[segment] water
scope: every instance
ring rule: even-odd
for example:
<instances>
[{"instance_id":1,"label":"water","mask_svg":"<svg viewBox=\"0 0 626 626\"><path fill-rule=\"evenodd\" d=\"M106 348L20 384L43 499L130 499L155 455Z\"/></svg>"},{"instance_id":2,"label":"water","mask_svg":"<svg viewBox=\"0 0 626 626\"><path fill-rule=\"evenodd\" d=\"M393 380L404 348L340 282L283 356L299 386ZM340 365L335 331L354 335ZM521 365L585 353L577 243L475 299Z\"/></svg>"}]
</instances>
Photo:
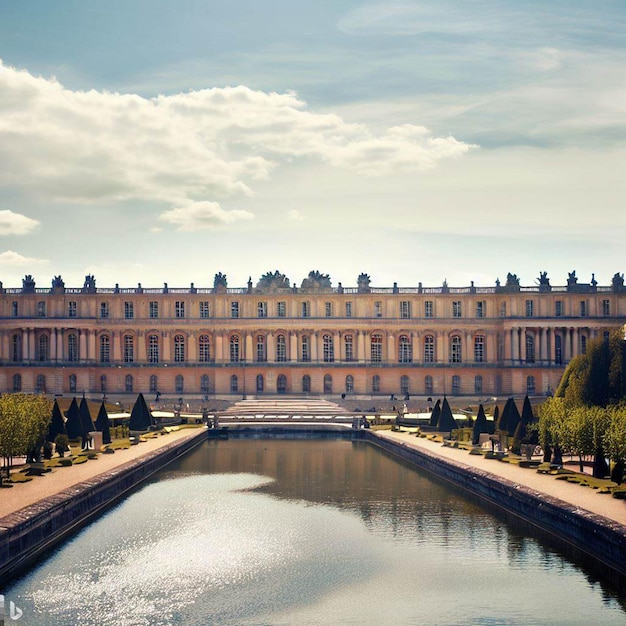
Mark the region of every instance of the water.
<instances>
[{"instance_id":1,"label":"water","mask_svg":"<svg viewBox=\"0 0 626 626\"><path fill-rule=\"evenodd\" d=\"M335 440L282 441L269 439L207 442L178 461L56 550L48 559L3 592L23 610L22 625L147 625L428 624L510 624L626 624L626 595L619 596L553 550L511 528L457 494L366 443Z\"/></svg>"}]
</instances>

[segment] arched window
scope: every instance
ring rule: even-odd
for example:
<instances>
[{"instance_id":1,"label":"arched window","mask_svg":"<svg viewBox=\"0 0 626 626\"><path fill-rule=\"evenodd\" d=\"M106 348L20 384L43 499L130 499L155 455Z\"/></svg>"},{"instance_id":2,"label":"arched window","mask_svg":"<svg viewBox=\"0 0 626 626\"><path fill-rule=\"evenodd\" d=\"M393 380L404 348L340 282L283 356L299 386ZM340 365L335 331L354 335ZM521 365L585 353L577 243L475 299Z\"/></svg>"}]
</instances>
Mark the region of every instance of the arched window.
<instances>
[{"instance_id":1,"label":"arched window","mask_svg":"<svg viewBox=\"0 0 626 626\"><path fill-rule=\"evenodd\" d=\"M22 362L22 339L21 335L16 333L16 334L12 335L12 343L11 358L12 362Z\"/></svg>"},{"instance_id":2,"label":"arched window","mask_svg":"<svg viewBox=\"0 0 626 626\"><path fill-rule=\"evenodd\" d=\"M264 379L262 375L258 374L256 377L256 392L259 393L263 393L264 389Z\"/></svg>"},{"instance_id":3,"label":"arched window","mask_svg":"<svg viewBox=\"0 0 626 626\"><path fill-rule=\"evenodd\" d=\"M266 343L264 335L260 334L256 336L256 362L266 362Z\"/></svg>"},{"instance_id":4,"label":"arched window","mask_svg":"<svg viewBox=\"0 0 626 626\"><path fill-rule=\"evenodd\" d=\"M134 362L134 337L131 335L124 335L124 354L123 358L124 362L129 363Z\"/></svg>"},{"instance_id":5,"label":"arched window","mask_svg":"<svg viewBox=\"0 0 626 626\"><path fill-rule=\"evenodd\" d=\"M230 378L230 389L231 393L238 393L238 379L236 375L232 375Z\"/></svg>"},{"instance_id":6,"label":"arched window","mask_svg":"<svg viewBox=\"0 0 626 626\"><path fill-rule=\"evenodd\" d=\"M286 393L287 389L287 379L285 375L284 374L280 374L277 379L277 393L282 394Z\"/></svg>"},{"instance_id":7,"label":"arched window","mask_svg":"<svg viewBox=\"0 0 626 626\"><path fill-rule=\"evenodd\" d=\"M205 374L201 376L200 383L200 387L201 393L206 394L212 393L211 392L211 388L210 379L208 375Z\"/></svg>"},{"instance_id":8,"label":"arched window","mask_svg":"<svg viewBox=\"0 0 626 626\"><path fill-rule=\"evenodd\" d=\"M309 362L311 358L310 349L310 339L308 335L303 335L301 338L301 360L304 362Z\"/></svg>"},{"instance_id":9,"label":"arched window","mask_svg":"<svg viewBox=\"0 0 626 626\"><path fill-rule=\"evenodd\" d=\"M311 380L309 375L304 375L302 378L302 392L305 393L310 393L311 389Z\"/></svg>"},{"instance_id":10,"label":"arched window","mask_svg":"<svg viewBox=\"0 0 626 626\"><path fill-rule=\"evenodd\" d=\"M460 376L456 375L452 375L452 394L454 395L458 395L460 394L461 382Z\"/></svg>"},{"instance_id":11,"label":"arched window","mask_svg":"<svg viewBox=\"0 0 626 626\"><path fill-rule=\"evenodd\" d=\"M350 362L354 361L354 339L352 335L344 335L344 343L345 361Z\"/></svg>"},{"instance_id":12,"label":"arched window","mask_svg":"<svg viewBox=\"0 0 626 626\"><path fill-rule=\"evenodd\" d=\"M233 334L230 338L230 362L239 362L240 358L240 351L239 336ZM231 381L231 387L232 385L232 379Z\"/></svg>"},{"instance_id":13,"label":"arched window","mask_svg":"<svg viewBox=\"0 0 626 626\"><path fill-rule=\"evenodd\" d=\"M353 393L354 391L354 379L352 375L347 375L345 381L345 389L346 393Z\"/></svg>"},{"instance_id":14,"label":"arched window","mask_svg":"<svg viewBox=\"0 0 626 626\"><path fill-rule=\"evenodd\" d=\"M372 393L380 393L380 376L378 375L373 375L372 380Z\"/></svg>"},{"instance_id":15,"label":"arched window","mask_svg":"<svg viewBox=\"0 0 626 626\"><path fill-rule=\"evenodd\" d=\"M526 346L526 363L535 363L535 344L534 337L528 333L525 340Z\"/></svg>"},{"instance_id":16,"label":"arched window","mask_svg":"<svg viewBox=\"0 0 626 626\"><path fill-rule=\"evenodd\" d=\"M462 349L461 336L455 335L451 337L450 344L450 363L462 363Z\"/></svg>"},{"instance_id":17,"label":"arched window","mask_svg":"<svg viewBox=\"0 0 626 626\"><path fill-rule=\"evenodd\" d=\"M408 363L412 362L412 349L410 339L407 335L401 335L399 338L399 363Z\"/></svg>"},{"instance_id":18,"label":"arched window","mask_svg":"<svg viewBox=\"0 0 626 626\"><path fill-rule=\"evenodd\" d=\"M199 346L198 354L199 362L203 362L205 363L210 362L211 358L210 345L210 337L206 334L204 334L199 337Z\"/></svg>"},{"instance_id":19,"label":"arched window","mask_svg":"<svg viewBox=\"0 0 626 626\"><path fill-rule=\"evenodd\" d=\"M149 385L149 391L152 393L156 393L158 390L158 379L156 375L152 375L150 376Z\"/></svg>"},{"instance_id":20,"label":"arched window","mask_svg":"<svg viewBox=\"0 0 626 626\"><path fill-rule=\"evenodd\" d=\"M48 348L48 336L44 334L39 336L38 343L38 361L48 361L49 357Z\"/></svg>"},{"instance_id":21,"label":"arched window","mask_svg":"<svg viewBox=\"0 0 626 626\"><path fill-rule=\"evenodd\" d=\"M383 340L382 335L377 333L371 336L371 362L382 362L382 342Z\"/></svg>"},{"instance_id":22,"label":"arched window","mask_svg":"<svg viewBox=\"0 0 626 626\"><path fill-rule=\"evenodd\" d=\"M101 375L100 378L100 392L103 393L103 394L107 392L107 379L106 375Z\"/></svg>"},{"instance_id":23,"label":"arched window","mask_svg":"<svg viewBox=\"0 0 626 626\"><path fill-rule=\"evenodd\" d=\"M69 392L72 393L76 393L77 387L77 379L75 374L70 374L69 377Z\"/></svg>"},{"instance_id":24,"label":"arched window","mask_svg":"<svg viewBox=\"0 0 626 626\"><path fill-rule=\"evenodd\" d=\"M152 334L148 336L148 362L153 363L158 363L160 358L159 342L159 338L157 334Z\"/></svg>"},{"instance_id":25,"label":"arched window","mask_svg":"<svg viewBox=\"0 0 626 626\"><path fill-rule=\"evenodd\" d=\"M433 393L433 379L431 375L426 375L425 378L424 382L424 386L425 394L428 395L432 395Z\"/></svg>"},{"instance_id":26,"label":"arched window","mask_svg":"<svg viewBox=\"0 0 626 626\"><path fill-rule=\"evenodd\" d=\"M324 362L334 362L334 344L332 335L328 334L323 334L323 358Z\"/></svg>"},{"instance_id":27,"label":"arched window","mask_svg":"<svg viewBox=\"0 0 626 626\"><path fill-rule=\"evenodd\" d=\"M276 361L280 362L284 362L287 360L286 353L286 339L284 335L281 334L276 337Z\"/></svg>"},{"instance_id":28,"label":"arched window","mask_svg":"<svg viewBox=\"0 0 626 626\"><path fill-rule=\"evenodd\" d=\"M68 350L67 357L70 362L78 362L78 343L76 334L72 333L68 335L68 345L67 343Z\"/></svg>"},{"instance_id":29,"label":"arched window","mask_svg":"<svg viewBox=\"0 0 626 626\"><path fill-rule=\"evenodd\" d=\"M478 335L474 337L474 362L484 362L485 358L485 337L482 335Z\"/></svg>"},{"instance_id":30,"label":"arched window","mask_svg":"<svg viewBox=\"0 0 626 626\"><path fill-rule=\"evenodd\" d=\"M536 388L535 377L533 376L528 376L526 382L526 395L535 395L536 393Z\"/></svg>"},{"instance_id":31,"label":"arched window","mask_svg":"<svg viewBox=\"0 0 626 626\"><path fill-rule=\"evenodd\" d=\"M403 375L402 377L401 375L400 386L401 393L404 397L405 396L410 393L409 392L409 377L405 375Z\"/></svg>"},{"instance_id":32,"label":"arched window","mask_svg":"<svg viewBox=\"0 0 626 626\"><path fill-rule=\"evenodd\" d=\"M475 375L474 388L474 393L478 395L482 394L483 392L483 379L481 375L477 375L476 377Z\"/></svg>"},{"instance_id":33,"label":"arched window","mask_svg":"<svg viewBox=\"0 0 626 626\"><path fill-rule=\"evenodd\" d=\"M184 392L184 380L183 376L179 374L175 378L175 392L178 394L183 394Z\"/></svg>"},{"instance_id":34,"label":"arched window","mask_svg":"<svg viewBox=\"0 0 626 626\"><path fill-rule=\"evenodd\" d=\"M99 361L102 363L110 363L110 337L107 335L100 335L100 342Z\"/></svg>"},{"instance_id":35,"label":"arched window","mask_svg":"<svg viewBox=\"0 0 626 626\"><path fill-rule=\"evenodd\" d=\"M133 379L132 375L126 375L125 380L125 389L126 393L132 393L133 391Z\"/></svg>"},{"instance_id":36,"label":"arched window","mask_svg":"<svg viewBox=\"0 0 626 626\"><path fill-rule=\"evenodd\" d=\"M435 352L434 348L435 344L434 341L434 336L430 335L424 336L424 363L433 363L435 359Z\"/></svg>"},{"instance_id":37,"label":"arched window","mask_svg":"<svg viewBox=\"0 0 626 626\"><path fill-rule=\"evenodd\" d=\"M13 392L21 392L22 390L22 378L20 374L14 374L13 377Z\"/></svg>"},{"instance_id":38,"label":"arched window","mask_svg":"<svg viewBox=\"0 0 626 626\"><path fill-rule=\"evenodd\" d=\"M46 383L45 376L41 374L39 374L36 378L36 393L46 393Z\"/></svg>"},{"instance_id":39,"label":"arched window","mask_svg":"<svg viewBox=\"0 0 626 626\"><path fill-rule=\"evenodd\" d=\"M174 362L185 362L185 339L183 335L177 334L174 338Z\"/></svg>"},{"instance_id":40,"label":"arched window","mask_svg":"<svg viewBox=\"0 0 626 626\"><path fill-rule=\"evenodd\" d=\"M332 392L332 376L328 374L324 375L323 384L324 393L327 394L331 394Z\"/></svg>"}]
</instances>

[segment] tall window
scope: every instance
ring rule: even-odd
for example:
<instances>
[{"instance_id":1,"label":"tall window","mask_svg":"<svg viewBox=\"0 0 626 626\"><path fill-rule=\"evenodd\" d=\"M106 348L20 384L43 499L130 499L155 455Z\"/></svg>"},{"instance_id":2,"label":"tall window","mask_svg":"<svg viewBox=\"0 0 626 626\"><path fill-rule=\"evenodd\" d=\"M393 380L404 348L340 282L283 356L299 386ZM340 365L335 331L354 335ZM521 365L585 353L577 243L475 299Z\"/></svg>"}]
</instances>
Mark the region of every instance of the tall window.
<instances>
[{"instance_id":1,"label":"tall window","mask_svg":"<svg viewBox=\"0 0 626 626\"><path fill-rule=\"evenodd\" d=\"M127 301L124 304L124 315L125 319L133 319L134 317L134 307L133 302Z\"/></svg>"},{"instance_id":2,"label":"tall window","mask_svg":"<svg viewBox=\"0 0 626 626\"><path fill-rule=\"evenodd\" d=\"M400 317L403 318L410 318L411 316L411 303L408 301L401 301L400 304Z\"/></svg>"},{"instance_id":3,"label":"tall window","mask_svg":"<svg viewBox=\"0 0 626 626\"><path fill-rule=\"evenodd\" d=\"M535 378L534 376L529 376L527 377L526 386L526 394L529 395L535 395L536 391L536 387Z\"/></svg>"},{"instance_id":4,"label":"tall window","mask_svg":"<svg viewBox=\"0 0 626 626\"><path fill-rule=\"evenodd\" d=\"M175 378L175 392L178 394L183 394L184 392L184 379L182 375L177 375Z\"/></svg>"},{"instance_id":5,"label":"tall window","mask_svg":"<svg viewBox=\"0 0 626 626\"><path fill-rule=\"evenodd\" d=\"M462 302L460 301L453 301L452 304L452 313L453 317L458 318L462 317Z\"/></svg>"},{"instance_id":6,"label":"tall window","mask_svg":"<svg viewBox=\"0 0 626 626\"><path fill-rule=\"evenodd\" d=\"M22 338L20 334L12 334L11 358L12 362L22 362Z\"/></svg>"},{"instance_id":7,"label":"tall window","mask_svg":"<svg viewBox=\"0 0 626 626\"><path fill-rule=\"evenodd\" d=\"M110 337L107 335L100 335L100 350L99 359L100 363L110 363Z\"/></svg>"},{"instance_id":8,"label":"tall window","mask_svg":"<svg viewBox=\"0 0 626 626\"><path fill-rule=\"evenodd\" d=\"M239 338L236 334L230 337L230 362L239 362L240 358L240 349Z\"/></svg>"},{"instance_id":9,"label":"tall window","mask_svg":"<svg viewBox=\"0 0 626 626\"><path fill-rule=\"evenodd\" d=\"M158 379L156 375L151 375L149 381L149 391L152 393L156 393L158 390Z\"/></svg>"},{"instance_id":10,"label":"tall window","mask_svg":"<svg viewBox=\"0 0 626 626\"><path fill-rule=\"evenodd\" d=\"M345 392L348 393L353 393L354 391L354 379L352 375L347 375L345 381Z\"/></svg>"},{"instance_id":11,"label":"tall window","mask_svg":"<svg viewBox=\"0 0 626 626\"><path fill-rule=\"evenodd\" d=\"M452 394L455 395L459 395L460 393L461 381L460 376L456 375L452 375Z\"/></svg>"},{"instance_id":12,"label":"tall window","mask_svg":"<svg viewBox=\"0 0 626 626\"><path fill-rule=\"evenodd\" d=\"M68 335L68 361L73 362L78 361L78 343L76 334L72 333Z\"/></svg>"},{"instance_id":13,"label":"tall window","mask_svg":"<svg viewBox=\"0 0 626 626\"><path fill-rule=\"evenodd\" d=\"M309 303L307 302L302 302L301 305L301 317L308 317L310 316L310 312Z\"/></svg>"},{"instance_id":14,"label":"tall window","mask_svg":"<svg viewBox=\"0 0 626 626\"><path fill-rule=\"evenodd\" d=\"M287 360L286 349L286 339L285 335L279 334L276 339L276 362L284 362Z\"/></svg>"},{"instance_id":15,"label":"tall window","mask_svg":"<svg viewBox=\"0 0 626 626\"><path fill-rule=\"evenodd\" d=\"M555 316L558 317L562 317L563 315L563 302L559 300L558 299L555 303Z\"/></svg>"},{"instance_id":16,"label":"tall window","mask_svg":"<svg viewBox=\"0 0 626 626\"><path fill-rule=\"evenodd\" d=\"M532 300L527 300L526 299L525 304L526 317L533 317L534 311L534 301Z\"/></svg>"},{"instance_id":17,"label":"tall window","mask_svg":"<svg viewBox=\"0 0 626 626\"><path fill-rule=\"evenodd\" d=\"M210 393L211 389L210 383L210 379L208 375L205 374L201 376L200 383L200 387L201 393L206 394Z\"/></svg>"},{"instance_id":18,"label":"tall window","mask_svg":"<svg viewBox=\"0 0 626 626\"><path fill-rule=\"evenodd\" d=\"M185 362L185 339L183 335L177 334L174 338L174 362Z\"/></svg>"},{"instance_id":19,"label":"tall window","mask_svg":"<svg viewBox=\"0 0 626 626\"><path fill-rule=\"evenodd\" d=\"M408 363L412 362L412 349L410 339L407 335L401 335L399 338L399 363Z\"/></svg>"},{"instance_id":20,"label":"tall window","mask_svg":"<svg viewBox=\"0 0 626 626\"><path fill-rule=\"evenodd\" d=\"M238 378L235 374L230 377L230 389L231 393L238 393Z\"/></svg>"},{"instance_id":21,"label":"tall window","mask_svg":"<svg viewBox=\"0 0 626 626\"><path fill-rule=\"evenodd\" d=\"M160 358L159 349L159 339L157 335L151 334L148 338L148 362L153 363L158 363Z\"/></svg>"},{"instance_id":22,"label":"tall window","mask_svg":"<svg viewBox=\"0 0 626 626\"><path fill-rule=\"evenodd\" d=\"M207 363L211 361L210 342L210 338L208 335L204 334L199 337L199 362Z\"/></svg>"},{"instance_id":23,"label":"tall window","mask_svg":"<svg viewBox=\"0 0 626 626\"><path fill-rule=\"evenodd\" d=\"M37 307L37 313L38 317L46 317L46 302L44 301L39 301Z\"/></svg>"},{"instance_id":24,"label":"tall window","mask_svg":"<svg viewBox=\"0 0 626 626\"><path fill-rule=\"evenodd\" d=\"M330 302L325 302L325 316L327 317L331 317L332 315L332 303Z\"/></svg>"},{"instance_id":25,"label":"tall window","mask_svg":"<svg viewBox=\"0 0 626 626\"><path fill-rule=\"evenodd\" d=\"M323 383L323 389L325 394L331 394L332 392L332 377L329 373L324 376Z\"/></svg>"},{"instance_id":26,"label":"tall window","mask_svg":"<svg viewBox=\"0 0 626 626\"><path fill-rule=\"evenodd\" d=\"M400 381L400 390L402 395L406 397L409 393L409 377L405 375L402 375Z\"/></svg>"},{"instance_id":27,"label":"tall window","mask_svg":"<svg viewBox=\"0 0 626 626\"><path fill-rule=\"evenodd\" d=\"M100 317L103 318L109 318L110 315L109 306L108 302L101 302L100 305Z\"/></svg>"},{"instance_id":28,"label":"tall window","mask_svg":"<svg viewBox=\"0 0 626 626\"><path fill-rule=\"evenodd\" d=\"M277 303L277 316L280 317L286 317L286 302L282 301Z\"/></svg>"},{"instance_id":29,"label":"tall window","mask_svg":"<svg viewBox=\"0 0 626 626\"><path fill-rule=\"evenodd\" d=\"M353 335L344 335L344 344L345 360L349 362L354 360L354 350Z\"/></svg>"},{"instance_id":30,"label":"tall window","mask_svg":"<svg viewBox=\"0 0 626 626\"><path fill-rule=\"evenodd\" d=\"M526 347L526 363L535 363L535 345L534 336L527 334L525 339Z\"/></svg>"},{"instance_id":31,"label":"tall window","mask_svg":"<svg viewBox=\"0 0 626 626\"><path fill-rule=\"evenodd\" d=\"M375 301L374 304L374 316L378 318L383 316L382 315L382 302L380 301Z\"/></svg>"},{"instance_id":32,"label":"tall window","mask_svg":"<svg viewBox=\"0 0 626 626\"><path fill-rule=\"evenodd\" d=\"M606 299L602 301L602 313L605 317L610 315L610 301Z\"/></svg>"},{"instance_id":33,"label":"tall window","mask_svg":"<svg viewBox=\"0 0 626 626\"><path fill-rule=\"evenodd\" d=\"M483 379L481 375L476 375L474 381L474 394L479 395L483 393Z\"/></svg>"},{"instance_id":34,"label":"tall window","mask_svg":"<svg viewBox=\"0 0 626 626\"><path fill-rule=\"evenodd\" d=\"M325 334L323 337L323 358L324 362L334 362L334 348L333 337L329 334Z\"/></svg>"},{"instance_id":35,"label":"tall window","mask_svg":"<svg viewBox=\"0 0 626 626\"><path fill-rule=\"evenodd\" d=\"M260 318L266 318L267 316L267 302L258 302L257 305L257 317Z\"/></svg>"},{"instance_id":36,"label":"tall window","mask_svg":"<svg viewBox=\"0 0 626 626\"><path fill-rule=\"evenodd\" d=\"M372 393L380 393L380 376L378 375L373 375L372 380Z\"/></svg>"},{"instance_id":37,"label":"tall window","mask_svg":"<svg viewBox=\"0 0 626 626\"><path fill-rule=\"evenodd\" d=\"M377 333L371 336L371 362L382 362L382 335Z\"/></svg>"},{"instance_id":38,"label":"tall window","mask_svg":"<svg viewBox=\"0 0 626 626\"><path fill-rule=\"evenodd\" d=\"M461 337L457 335L451 336L450 349L450 363L462 363L462 348Z\"/></svg>"},{"instance_id":39,"label":"tall window","mask_svg":"<svg viewBox=\"0 0 626 626\"><path fill-rule=\"evenodd\" d=\"M301 359L304 363L310 361L311 356L310 353L310 339L308 335L303 335L301 338Z\"/></svg>"},{"instance_id":40,"label":"tall window","mask_svg":"<svg viewBox=\"0 0 626 626\"><path fill-rule=\"evenodd\" d=\"M284 374L280 374L277 379L277 393L282 394L286 393L287 391L287 379L285 375Z\"/></svg>"},{"instance_id":41,"label":"tall window","mask_svg":"<svg viewBox=\"0 0 626 626\"><path fill-rule=\"evenodd\" d=\"M262 375L258 374L256 377L256 392L261 394L264 390L264 380Z\"/></svg>"},{"instance_id":42,"label":"tall window","mask_svg":"<svg viewBox=\"0 0 626 626\"><path fill-rule=\"evenodd\" d=\"M352 302L346 302L345 305L345 316L348 317L352 317Z\"/></svg>"},{"instance_id":43,"label":"tall window","mask_svg":"<svg viewBox=\"0 0 626 626\"><path fill-rule=\"evenodd\" d=\"M208 319L210 317L209 302L207 301L200 301L199 304L199 314L200 318L204 319Z\"/></svg>"},{"instance_id":44,"label":"tall window","mask_svg":"<svg viewBox=\"0 0 626 626\"><path fill-rule=\"evenodd\" d=\"M77 378L75 374L70 374L68 379L69 381L69 392L72 393L76 393L77 389Z\"/></svg>"},{"instance_id":45,"label":"tall window","mask_svg":"<svg viewBox=\"0 0 626 626\"><path fill-rule=\"evenodd\" d=\"M559 334L555 334L555 364L560 365L562 364L562 338Z\"/></svg>"},{"instance_id":46,"label":"tall window","mask_svg":"<svg viewBox=\"0 0 626 626\"><path fill-rule=\"evenodd\" d=\"M434 308L433 305L433 301L425 301L425 317L428 318L432 318L433 316L433 312Z\"/></svg>"},{"instance_id":47,"label":"tall window","mask_svg":"<svg viewBox=\"0 0 626 626\"><path fill-rule=\"evenodd\" d=\"M231 304L231 318L239 318L240 313L239 308L239 302L237 301L232 301Z\"/></svg>"},{"instance_id":48,"label":"tall window","mask_svg":"<svg viewBox=\"0 0 626 626\"><path fill-rule=\"evenodd\" d=\"M426 335L424 339L424 363L433 363L435 359L435 349L434 336L430 335Z\"/></svg>"},{"instance_id":49,"label":"tall window","mask_svg":"<svg viewBox=\"0 0 626 626\"><path fill-rule=\"evenodd\" d=\"M157 301L150 301L149 304L149 316L151 319L155 319L159 317L159 302Z\"/></svg>"},{"instance_id":50,"label":"tall window","mask_svg":"<svg viewBox=\"0 0 626 626\"><path fill-rule=\"evenodd\" d=\"M100 378L100 392L103 393L103 394L107 392L107 379L106 375L101 375Z\"/></svg>"},{"instance_id":51,"label":"tall window","mask_svg":"<svg viewBox=\"0 0 626 626\"><path fill-rule=\"evenodd\" d=\"M500 316L502 317L506 317L507 313L506 310L507 312L506 302L502 302L500 308Z\"/></svg>"},{"instance_id":52,"label":"tall window","mask_svg":"<svg viewBox=\"0 0 626 626\"><path fill-rule=\"evenodd\" d=\"M45 376L41 374L36 376L36 382L36 390L35 388L36 393L46 393L46 385Z\"/></svg>"},{"instance_id":53,"label":"tall window","mask_svg":"<svg viewBox=\"0 0 626 626\"><path fill-rule=\"evenodd\" d=\"M134 337L130 335L124 335L124 362L129 363L134 362Z\"/></svg>"},{"instance_id":54,"label":"tall window","mask_svg":"<svg viewBox=\"0 0 626 626\"><path fill-rule=\"evenodd\" d=\"M13 377L13 392L21 392L22 390L22 378L20 374L14 374Z\"/></svg>"},{"instance_id":55,"label":"tall window","mask_svg":"<svg viewBox=\"0 0 626 626\"><path fill-rule=\"evenodd\" d=\"M483 318L485 315L486 302L484 301L477 301L476 304L476 317L479 318Z\"/></svg>"},{"instance_id":56,"label":"tall window","mask_svg":"<svg viewBox=\"0 0 626 626\"><path fill-rule=\"evenodd\" d=\"M585 317L587 314L587 305L586 301L582 300L581 302L580 300L580 315L581 317Z\"/></svg>"},{"instance_id":57,"label":"tall window","mask_svg":"<svg viewBox=\"0 0 626 626\"><path fill-rule=\"evenodd\" d=\"M12 304L12 315L13 317L17 317L19 313L19 308L18 303L17 301L13 301Z\"/></svg>"},{"instance_id":58,"label":"tall window","mask_svg":"<svg viewBox=\"0 0 626 626\"><path fill-rule=\"evenodd\" d=\"M484 362L485 358L485 337L481 335L474 336L474 362Z\"/></svg>"},{"instance_id":59,"label":"tall window","mask_svg":"<svg viewBox=\"0 0 626 626\"><path fill-rule=\"evenodd\" d=\"M425 394L428 395L432 395L433 393L433 379L431 375L426 375L425 378L424 382L424 386Z\"/></svg>"},{"instance_id":60,"label":"tall window","mask_svg":"<svg viewBox=\"0 0 626 626\"><path fill-rule=\"evenodd\" d=\"M264 335L257 335L256 340L256 362L266 362L266 344Z\"/></svg>"},{"instance_id":61,"label":"tall window","mask_svg":"<svg viewBox=\"0 0 626 626\"><path fill-rule=\"evenodd\" d=\"M178 318L184 318L185 316L185 302L183 301L176 301L175 304L175 317Z\"/></svg>"},{"instance_id":62,"label":"tall window","mask_svg":"<svg viewBox=\"0 0 626 626\"><path fill-rule=\"evenodd\" d=\"M310 393L311 389L311 380L309 375L304 375L302 378L302 392L305 393Z\"/></svg>"},{"instance_id":63,"label":"tall window","mask_svg":"<svg viewBox=\"0 0 626 626\"><path fill-rule=\"evenodd\" d=\"M126 375L125 380L125 389L126 393L132 393L133 391L133 379L132 375Z\"/></svg>"},{"instance_id":64,"label":"tall window","mask_svg":"<svg viewBox=\"0 0 626 626\"><path fill-rule=\"evenodd\" d=\"M580 342L581 354L586 354L587 350L587 338L585 335L581 335L580 338Z\"/></svg>"},{"instance_id":65,"label":"tall window","mask_svg":"<svg viewBox=\"0 0 626 626\"><path fill-rule=\"evenodd\" d=\"M77 304L75 301L71 301L69 302L68 303L68 317L76 317L77 315Z\"/></svg>"},{"instance_id":66,"label":"tall window","mask_svg":"<svg viewBox=\"0 0 626 626\"><path fill-rule=\"evenodd\" d=\"M39 336L38 345L38 361L48 361L49 357L49 347L48 336L44 334Z\"/></svg>"}]
</instances>

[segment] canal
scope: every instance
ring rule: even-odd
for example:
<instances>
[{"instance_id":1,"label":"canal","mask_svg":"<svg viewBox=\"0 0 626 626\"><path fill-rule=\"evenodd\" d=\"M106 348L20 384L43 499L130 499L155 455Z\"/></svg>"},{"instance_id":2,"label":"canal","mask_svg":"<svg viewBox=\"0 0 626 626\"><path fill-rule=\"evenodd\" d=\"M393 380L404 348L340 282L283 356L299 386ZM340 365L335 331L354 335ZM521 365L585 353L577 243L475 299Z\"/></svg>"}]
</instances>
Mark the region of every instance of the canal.
<instances>
[{"instance_id":1,"label":"canal","mask_svg":"<svg viewBox=\"0 0 626 626\"><path fill-rule=\"evenodd\" d=\"M22 610L24 625L50 625L368 624L500 624L626 624L626 595L601 582L582 565L469 501L461 495L366 442L335 439L242 439L205 442L171 465L55 550L45 561L3 591L6 597Z\"/></svg>"}]
</instances>

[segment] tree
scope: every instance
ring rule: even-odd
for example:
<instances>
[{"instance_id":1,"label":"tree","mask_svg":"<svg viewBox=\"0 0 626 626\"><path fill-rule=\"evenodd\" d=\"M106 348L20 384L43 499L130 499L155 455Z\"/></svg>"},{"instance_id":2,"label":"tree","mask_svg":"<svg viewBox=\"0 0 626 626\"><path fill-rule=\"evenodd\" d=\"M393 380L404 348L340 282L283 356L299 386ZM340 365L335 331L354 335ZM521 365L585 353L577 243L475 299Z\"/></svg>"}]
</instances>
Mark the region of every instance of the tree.
<instances>
[{"instance_id":1,"label":"tree","mask_svg":"<svg viewBox=\"0 0 626 626\"><path fill-rule=\"evenodd\" d=\"M618 483L622 483L624 471L624 466L626 459L626 407L622 406L611 407L611 413L608 425L602 439L605 451L608 456L615 464L611 478Z\"/></svg>"}]
</instances>

